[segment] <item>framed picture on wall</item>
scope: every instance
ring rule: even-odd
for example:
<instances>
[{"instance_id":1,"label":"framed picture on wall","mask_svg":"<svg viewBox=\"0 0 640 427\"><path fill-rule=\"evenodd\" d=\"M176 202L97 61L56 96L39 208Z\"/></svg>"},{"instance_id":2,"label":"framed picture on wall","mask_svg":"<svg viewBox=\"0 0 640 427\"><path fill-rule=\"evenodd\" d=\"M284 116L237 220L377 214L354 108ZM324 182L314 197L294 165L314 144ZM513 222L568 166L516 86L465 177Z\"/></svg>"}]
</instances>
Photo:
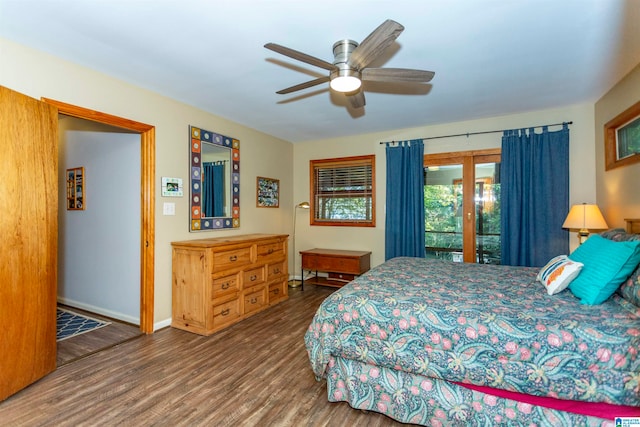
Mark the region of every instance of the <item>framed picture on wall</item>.
<instances>
[{"instance_id":1,"label":"framed picture on wall","mask_svg":"<svg viewBox=\"0 0 640 427\"><path fill-rule=\"evenodd\" d=\"M268 178L262 177L257 177L257 207L279 208L279 180L275 179Z\"/></svg>"},{"instance_id":2,"label":"framed picture on wall","mask_svg":"<svg viewBox=\"0 0 640 427\"><path fill-rule=\"evenodd\" d=\"M84 190L85 186L84 177L84 167L69 168L66 171L67 181L66 179L67 187L67 210L85 210L84 197Z\"/></svg>"}]
</instances>

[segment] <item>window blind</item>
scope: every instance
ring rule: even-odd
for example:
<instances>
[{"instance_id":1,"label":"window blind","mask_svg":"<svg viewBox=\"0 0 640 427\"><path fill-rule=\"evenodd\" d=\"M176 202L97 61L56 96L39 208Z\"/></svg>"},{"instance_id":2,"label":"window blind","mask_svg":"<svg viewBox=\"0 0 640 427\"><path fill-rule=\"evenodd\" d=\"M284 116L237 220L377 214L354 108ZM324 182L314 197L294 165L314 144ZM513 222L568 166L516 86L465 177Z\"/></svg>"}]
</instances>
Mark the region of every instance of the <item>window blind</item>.
<instances>
[{"instance_id":1,"label":"window blind","mask_svg":"<svg viewBox=\"0 0 640 427\"><path fill-rule=\"evenodd\" d=\"M372 221L372 200L373 190L372 165L370 160L355 160L353 161L318 164L314 166L314 213L316 220L365 221Z\"/></svg>"}]
</instances>

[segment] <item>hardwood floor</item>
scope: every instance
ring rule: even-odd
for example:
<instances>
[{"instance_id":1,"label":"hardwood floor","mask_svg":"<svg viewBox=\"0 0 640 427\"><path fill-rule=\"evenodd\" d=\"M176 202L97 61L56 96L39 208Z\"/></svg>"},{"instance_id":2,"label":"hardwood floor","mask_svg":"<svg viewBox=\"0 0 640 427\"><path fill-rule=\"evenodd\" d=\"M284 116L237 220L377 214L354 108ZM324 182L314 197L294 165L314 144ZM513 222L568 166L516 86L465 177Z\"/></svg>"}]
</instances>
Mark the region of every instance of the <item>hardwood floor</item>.
<instances>
[{"instance_id":1,"label":"hardwood floor","mask_svg":"<svg viewBox=\"0 0 640 427\"><path fill-rule=\"evenodd\" d=\"M170 328L146 335L64 365L48 376L0 403L0 424L12 426L149 425L159 426L206 425L231 426L399 426L403 425L381 414L355 410L345 403L331 403L327 401L325 382L316 381L310 367L303 340L303 336L318 305L335 289L305 284L304 291L299 288L290 289L290 299L209 337L205 337Z\"/></svg>"},{"instance_id":2,"label":"hardwood floor","mask_svg":"<svg viewBox=\"0 0 640 427\"><path fill-rule=\"evenodd\" d=\"M75 361L81 358L105 349L122 343L134 338L142 335L139 326L129 324L93 313L87 312L78 308L59 305L59 307L100 320L105 320L110 322L110 324L99 329L61 341L57 341L57 366L58 368L65 364Z\"/></svg>"}]
</instances>

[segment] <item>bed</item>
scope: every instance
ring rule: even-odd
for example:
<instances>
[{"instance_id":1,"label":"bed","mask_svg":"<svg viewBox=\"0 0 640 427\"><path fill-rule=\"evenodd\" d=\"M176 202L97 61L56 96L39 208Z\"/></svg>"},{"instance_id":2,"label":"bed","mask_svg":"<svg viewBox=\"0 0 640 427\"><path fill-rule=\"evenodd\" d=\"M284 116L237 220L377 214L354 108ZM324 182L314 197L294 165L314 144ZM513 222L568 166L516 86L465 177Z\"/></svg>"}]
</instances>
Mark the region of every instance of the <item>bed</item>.
<instances>
[{"instance_id":1,"label":"bed","mask_svg":"<svg viewBox=\"0 0 640 427\"><path fill-rule=\"evenodd\" d=\"M424 425L511 425L587 426L614 425L614 417L640 417L640 266L628 267L622 286L616 286L613 294L599 304L583 304L571 286L550 296L538 278L541 268L455 263L438 260L402 257L392 259L364 274L329 296L318 309L304 337L312 369L318 380L326 380L329 402L346 401L354 408L379 412L401 422ZM640 236L614 230L601 235L606 242L640 241ZM585 262L577 278L587 274L589 263Z\"/></svg>"}]
</instances>

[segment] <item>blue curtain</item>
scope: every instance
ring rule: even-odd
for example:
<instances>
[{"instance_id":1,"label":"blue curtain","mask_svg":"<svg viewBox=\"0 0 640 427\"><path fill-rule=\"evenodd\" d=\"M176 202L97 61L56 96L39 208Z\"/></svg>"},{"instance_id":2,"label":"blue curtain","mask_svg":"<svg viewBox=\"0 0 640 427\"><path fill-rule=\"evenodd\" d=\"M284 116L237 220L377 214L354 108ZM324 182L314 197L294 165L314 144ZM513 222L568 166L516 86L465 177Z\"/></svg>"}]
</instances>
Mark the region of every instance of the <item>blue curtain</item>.
<instances>
[{"instance_id":1,"label":"blue curtain","mask_svg":"<svg viewBox=\"0 0 640 427\"><path fill-rule=\"evenodd\" d=\"M569 208L569 127L565 123L561 131L549 132L547 126L543 127L542 133L535 133L533 128L505 131L502 140L501 165L501 263L505 265L534 266L542 266L552 257L561 254L567 254L569 249L568 232L561 227Z\"/></svg>"},{"instance_id":2,"label":"blue curtain","mask_svg":"<svg viewBox=\"0 0 640 427\"><path fill-rule=\"evenodd\" d=\"M424 145L422 140L412 140L395 143L386 143L386 150L387 172L386 200L385 260L400 256L425 257L425 228L423 160L424 152Z\"/></svg>"},{"instance_id":3,"label":"blue curtain","mask_svg":"<svg viewBox=\"0 0 640 427\"><path fill-rule=\"evenodd\" d=\"M224 208L225 196L224 191L225 187L224 172L225 167L223 162L204 162L203 167L202 198L202 208L204 217L224 217Z\"/></svg>"}]
</instances>

